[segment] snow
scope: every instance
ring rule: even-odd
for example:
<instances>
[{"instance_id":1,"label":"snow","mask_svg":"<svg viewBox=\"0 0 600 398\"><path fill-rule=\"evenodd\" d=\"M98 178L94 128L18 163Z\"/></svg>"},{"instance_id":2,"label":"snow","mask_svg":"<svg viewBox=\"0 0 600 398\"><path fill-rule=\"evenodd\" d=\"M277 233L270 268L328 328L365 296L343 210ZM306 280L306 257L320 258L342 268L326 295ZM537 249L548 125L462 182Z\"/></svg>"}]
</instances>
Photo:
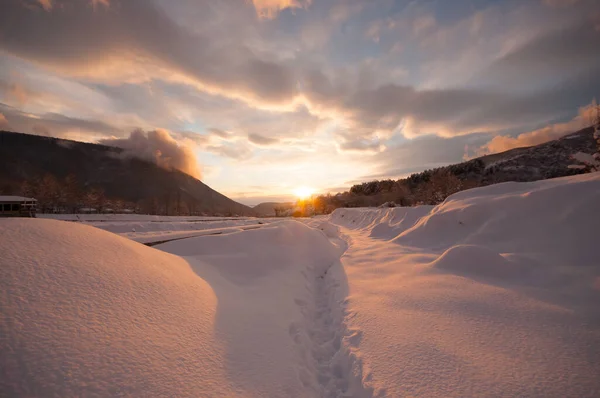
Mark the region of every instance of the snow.
<instances>
[{"instance_id":1,"label":"snow","mask_svg":"<svg viewBox=\"0 0 600 398\"><path fill-rule=\"evenodd\" d=\"M298 220L218 220L194 222L188 218L126 219L132 215L78 223L39 219L0 219L0 337L0 373L0 391L9 396L97 396L358 397L569 396L600 397L600 263L598 259L600 172L531 183L506 183L457 193L438 206L373 209L339 209L327 216ZM172 241L149 248L134 241L156 242L158 238Z\"/></svg>"},{"instance_id":2,"label":"snow","mask_svg":"<svg viewBox=\"0 0 600 398\"><path fill-rule=\"evenodd\" d=\"M362 338L356 354L370 374L365 383L381 395L442 397L459 396L600 396L600 320L600 264L598 260L597 228L600 223L600 173L572 177L529 183L507 183L457 193L406 228L389 229L387 235L374 239L370 236L380 223L398 211L421 212L417 209L338 209L331 217L351 243L341 260L349 283L347 328L361 330Z\"/></svg>"},{"instance_id":3,"label":"snow","mask_svg":"<svg viewBox=\"0 0 600 398\"><path fill-rule=\"evenodd\" d=\"M251 217L225 217L203 216L164 216L156 215L134 214L47 214L41 213L36 216L42 218L70 221L87 222L175 222L208 222L213 221L228 220L232 221L237 220L241 220L254 219Z\"/></svg>"},{"instance_id":4,"label":"snow","mask_svg":"<svg viewBox=\"0 0 600 398\"><path fill-rule=\"evenodd\" d=\"M37 201L36 199L32 198L25 197L19 196L6 196L0 195L0 202L16 202L33 201Z\"/></svg>"},{"instance_id":5,"label":"snow","mask_svg":"<svg viewBox=\"0 0 600 398\"><path fill-rule=\"evenodd\" d=\"M230 219L215 221L206 220L198 221L184 221L136 222L86 222L86 224L94 226L98 228L118 234L141 243L149 243L187 237L227 233L256 228L269 223L274 220L261 220L259 225L258 219L236 220Z\"/></svg>"},{"instance_id":6,"label":"snow","mask_svg":"<svg viewBox=\"0 0 600 398\"><path fill-rule=\"evenodd\" d=\"M149 244L188 237L228 233L257 227L274 221L274 219L202 217L188 216L160 216L142 215L108 214L87 215L79 214L42 214L37 217L72 221L76 221L118 234L141 243Z\"/></svg>"},{"instance_id":7,"label":"snow","mask_svg":"<svg viewBox=\"0 0 600 398\"><path fill-rule=\"evenodd\" d=\"M187 396L233 396L234 389L223 366L226 348L214 331L218 302L214 290L194 272L188 263L179 257L148 248L113 234L87 226L50 220L26 219L4 219L0 224L1 247L0 280L2 319L0 326L0 366L3 375L0 386L3 396Z\"/></svg>"}]
</instances>

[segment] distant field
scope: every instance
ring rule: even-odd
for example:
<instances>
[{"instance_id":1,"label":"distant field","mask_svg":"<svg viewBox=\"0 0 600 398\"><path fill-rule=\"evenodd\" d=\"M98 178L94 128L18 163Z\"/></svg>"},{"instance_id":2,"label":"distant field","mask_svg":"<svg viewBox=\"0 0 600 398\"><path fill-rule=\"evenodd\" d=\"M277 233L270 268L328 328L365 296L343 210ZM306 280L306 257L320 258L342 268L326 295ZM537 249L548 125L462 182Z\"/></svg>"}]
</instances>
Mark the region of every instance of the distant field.
<instances>
[{"instance_id":1,"label":"distant field","mask_svg":"<svg viewBox=\"0 0 600 398\"><path fill-rule=\"evenodd\" d=\"M255 219L252 217L221 217L199 216L164 216L137 214L38 214L37 217L40 218L52 219L68 221L83 221L88 222L95 221L99 222L110 221L133 221L164 222L182 221L195 222L230 220L236 220Z\"/></svg>"},{"instance_id":2,"label":"distant field","mask_svg":"<svg viewBox=\"0 0 600 398\"><path fill-rule=\"evenodd\" d=\"M79 214L38 214L39 218L53 219L78 222L111 232L143 244L151 244L190 237L237 232L272 222L273 220L248 217L197 217L175 216L161 216L130 214L91 214L87 215Z\"/></svg>"}]
</instances>

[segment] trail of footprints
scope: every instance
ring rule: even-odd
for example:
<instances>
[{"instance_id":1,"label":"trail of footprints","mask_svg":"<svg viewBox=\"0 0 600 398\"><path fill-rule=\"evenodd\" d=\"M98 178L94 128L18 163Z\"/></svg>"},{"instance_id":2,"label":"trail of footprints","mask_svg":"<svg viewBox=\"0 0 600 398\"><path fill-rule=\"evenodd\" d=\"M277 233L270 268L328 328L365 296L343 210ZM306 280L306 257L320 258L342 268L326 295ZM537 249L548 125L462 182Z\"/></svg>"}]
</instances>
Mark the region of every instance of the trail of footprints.
<instances>
[{"instance_id":1,"label":"trail of footprints","mask_svg":"<svg viewBox=\"0 0 600 398\"><path fill-rule=\"evenodd\" d=\"M297 352L300 358L299 375L300 380L307 389L312 390L311 396L326 398L351 397L358 398L373 398L373 389L363 387L362 367L360 363L352 353L350 347L357 346L361 336L359 332L350 333L343 320L347 314L345 300L341 300L336 297L339 288L339 284L334 275L335 267L341 267L341 263L337 262L319 273L314 268L303 274L306 279L306 285L311 294L312 299L308 302L297 298L296 303L301 309L305 322L292 323L289 329L290 335L296 344Z\"/></svg>"}]
</instances>

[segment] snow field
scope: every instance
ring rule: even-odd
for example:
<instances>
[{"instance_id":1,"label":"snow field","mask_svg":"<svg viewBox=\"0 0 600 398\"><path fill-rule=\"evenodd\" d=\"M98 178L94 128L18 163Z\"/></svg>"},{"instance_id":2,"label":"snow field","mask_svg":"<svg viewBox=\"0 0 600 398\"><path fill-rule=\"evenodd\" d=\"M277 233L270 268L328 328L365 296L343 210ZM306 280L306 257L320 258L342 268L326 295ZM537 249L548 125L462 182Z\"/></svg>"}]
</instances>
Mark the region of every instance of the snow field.
<instances>
[{"instance_id":1,"label":"snow field","mask_svg":"<svg viewBox=\"0 0 600 398\"><path fill-rule=\"evenodd\" d=\"M224 221L229 221L255 219L252 217L226 217L204 216L168 216L137 214L46 214L40 213L37 218L53 219L57 220L83 222L187 222Z\"/></svg>"},{"instance_id":2,"label":"snow field","mask_svg":"<svg viewBox=\"0 0 600 398\"><path fill-rule=\"evenodd\" d=\"M0 395L25 396L337 397L452 397L491 396L600 397L600 268L598 243L600 173L529 183L507 183L461 192L435 207L368 209L339 209L329 216L295 221L220 220L212 223L160 222L116 220L92 224L116 232L110 233L84 224L34 219L0 219L0 337L0 374ZM149 248L130 240L185 237ZM192 234L216 232L222 234L184 238ZM209 225L196 231L193 224Z\"/></svg>"}]
</instances>

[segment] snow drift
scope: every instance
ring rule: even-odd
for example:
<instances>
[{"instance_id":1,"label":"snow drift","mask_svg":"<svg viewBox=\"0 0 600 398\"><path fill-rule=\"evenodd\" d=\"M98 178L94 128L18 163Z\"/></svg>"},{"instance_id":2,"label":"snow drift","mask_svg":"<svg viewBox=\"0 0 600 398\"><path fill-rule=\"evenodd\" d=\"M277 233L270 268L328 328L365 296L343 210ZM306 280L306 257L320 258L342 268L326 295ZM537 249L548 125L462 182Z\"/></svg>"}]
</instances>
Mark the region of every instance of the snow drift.
<instances>
[{"instance_id":1,"label":"snow drift","mask_svg":"<svg viewBox=\"0 0 600 398\"><path fill-rule=\"evenodd\" d=\"M223 344L213 334L218 299L209 285L195 274L184 259L151 249L113 234L87 226L50 220L22 219L7 219L0 222L0 282L2 317L0 325L0 365L2 376L0 390L7 396L183 396L231 395L233 391L222 366Z\"/></svg>"},{"instance_id":2,"label":"snow drift","mask_svg":"<svg viewBox=\"0 0 600 398\"><path fill-rule=\"evenodd\" d=\"M426 212L419 209L338 209L330 217L351 244L341 260L349 281L348 328L360 330L363 335L355 353L366 371L365 385L381 396L421 396L434 397L499 396L590 397L600 395L600 315L600 269L598 235L600 220L600 173L530 183L507 183L461 192ZM402 218L411 213L415 215L404 225L394 228L390 218Z\"/></svg>"}]
</instances>

